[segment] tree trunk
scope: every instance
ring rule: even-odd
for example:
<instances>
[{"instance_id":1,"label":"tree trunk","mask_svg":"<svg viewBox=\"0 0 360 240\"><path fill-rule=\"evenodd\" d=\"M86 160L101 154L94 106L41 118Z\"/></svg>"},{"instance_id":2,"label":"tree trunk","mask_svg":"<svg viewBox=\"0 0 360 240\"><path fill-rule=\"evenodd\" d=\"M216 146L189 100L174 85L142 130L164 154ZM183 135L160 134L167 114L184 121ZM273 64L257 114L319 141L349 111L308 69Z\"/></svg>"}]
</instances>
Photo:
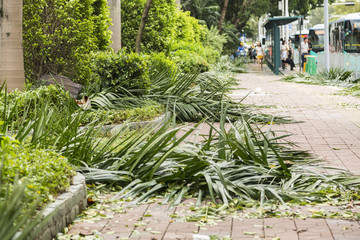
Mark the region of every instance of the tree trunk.
<instances>
[{"instance_id":1,"label":"tree trunk","mask_svg":"<svg viewBox=\"0 0 360 240\"><path fill-rule=\"evenodd\" d=\"M110 9L110 17L112 21L112 26L109 27L109 29L112 33L111 39L112 41L112 46L111 46L114 51L114 52L118 52L121 48L121 0L108 0L107 2Z\"/></svg>"},{"instance_id":2,"label":"tree trunk","mask_svg":"<svg viewBox=\"0 0 360 240\"><path fill-rule=\"evenodd\" d=\"M178 9L181 10L181 1L179 0L175 0L175 3Z\"/></svg>"},{"instance_id":3,"label":"tree trunk","mask_svg":"<svg viewBox=\"0 0 360 240\"><path fill-rule=\"evenodd\" d=\"M240 21L236 23L238 24L234 25L236 26L236 29L241 30L245 27L250 18L250 17L247 18L242 20L245 20L240 23Z\"/></svg>"},{"instance_id":4,"label":"tree trunk","mask_svg":"<svg viewBox=\"0 0 360 240\"><path fill-rule=\"evenodd\" d=\"M140 53L140 48L142 35L144 31L146 22L147 20L149 11L151 6L152 0L147 0L145 5L141 21L137 36L136 41L135 49L136 53Z\"/></svg>"},{"instance_id":5,"label":"tree trunk","mask_svg":"<svg viewBox=\"0 0 360 240\"><path fill-rule=\"evenodd\" d=\"M219 22L218 29L220 31L222 30L222 26L225 18L228 5L229 1L230 0L225 0L224 3L221 14L221 17Z\"/></svg>"},{"instance_id":6,"label":"tree trunk","mask_svg":"<svg viewBox=\"0 0 360 240\"><path fill-rule=\"evenodd\" d=\"M22 14L23 0L0 0L0 81L1 85L5 80L7 83L8 90L20 89L20 90L24 89L25 78L24 73L23 48L22 47Z\"/></svg>"}]
</instances>

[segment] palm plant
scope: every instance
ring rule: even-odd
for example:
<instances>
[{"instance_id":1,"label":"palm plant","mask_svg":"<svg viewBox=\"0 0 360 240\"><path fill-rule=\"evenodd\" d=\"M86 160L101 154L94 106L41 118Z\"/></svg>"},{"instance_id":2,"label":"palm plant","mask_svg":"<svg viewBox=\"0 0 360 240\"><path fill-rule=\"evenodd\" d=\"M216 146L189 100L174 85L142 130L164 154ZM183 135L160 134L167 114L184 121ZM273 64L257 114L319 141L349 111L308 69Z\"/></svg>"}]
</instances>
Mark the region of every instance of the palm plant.
<instances>
[{"instance_id":1,"label":"palm plant","mask_svg":"<svg viewBox=\"0 0 360 240\"><path fill-rule=\"evenodd\" d=\"M205 45L213 47L216 50L221 53L223 49L224 44L228 43L227 42L228 37L226 33L224 34L220 34L220 33L215 26L211 26L206 36Z\"/></svg>"},{"instance_id":2,"label":"palm plant","mask_svg":"<svg viewBox=\"0 0 360 240\"><path fill-rule=\"evenodd\" d=\"M215 74L210 72L200 73L189 73L185 74L179 71L169 73L168 69L157 66L153 66L150 70L151 86L147 94L140 97L131 93L137 89L127 91L123 90L115 95L113 90L110 89L103 93L96 95L96 101L104 107L107 103L109 107L116 107L141 106L148 100L152 100L166 106L166 111L176 113L177 119L184 122L195 122L204 118L208 118L219 121L220 117L221 102L225 103L228 116L232 119L243 117L247 118L249 117L256 118L260 121L264 121L268 122L271 118L270 116L256 112L248 106L234 101L229 97L226 94L236 82L233 79L227 76L223 79L220 74ZM280 120L288 121L279 117L275 120ZM238 70L242 67L231 67Z\"/></svg>"},{"instance_id":3,"label":"palm plant","mask_svg":"<svg viewBox=\"0 0 360 240\"><path fill-rule=\"evenodd\" d=\"M320 174L314 160L299 152L286 149L286 145L278 143L284 136L277 137L269 130L264 132L253 126L254 121L245 113L232 113L232 102L223 94L226 87L221 82L203 75L187 74L189 75L175 75L170 80L167 75L157 78L148 98L160 99L169 106L170 110L176 109L172 119L161 127L152 129L147 128L133 134L126 134L122 131L107 139L99 139L100 131L96 121L80 129L80 124L87 111L73 109L69 99L68 106L56 108L45 99L31 116L24 115L17 129L16 138L20 141L43 148L56 150L75 164L83 167L78 169L84 173L88 182L102 182L118 184L124 188L117 197L137 197L137 202L145 200L157 194L163 194L165 200L177 204L185 197L189 195L197 196L199 204L203 198L221 199L226 205L235 198L260 200L262 202L269 200L284 202L292 200L321 201L326 198L326 191L341 191L360 185L359 178L344 174L332 175ZM201 118L202 111L213 119L220 119L220 127L203 120L183 133L182 127L175 127L176 112L180 114L181 118ZM15 104L11 106L5 106L2 116L7 121L13 118ZM208 125L209 133L200 137L196 132L198 127L203 124ZM236 116L240 116L240 121L233 123L228 116ZM191 102L194 102L203 108L194 107ZM230 126L230 130L226 130L226 121ZM188 106L193 106L194 112L190 111ZM319 199L311 199L315 196Z\"/></svg>"},{"instance_id":4,"label":"palm plant","mask_svg":"<svg viewBox=\"0 0 360 240\"><path fill-rule=\"evenodd\" d=\"M258 200L262 203L269 200L274 200L283 203L290 201L323 201L326 197L326 191L340 191L359 186L360 179L346 174L330 175L320 174L320 166L315 165L316 161L302 152L288 150L275 141L286 136L275 137L270 130L264 132L254 129L248 121L244 119L232 125L230 130L225 131L225 113L221 117L220 129L210 123L206 123L210 128L209 132L202 141L192 141L190 137L201 122L186 132L180 135L181 127L171 128L166 125L158 131L145 130L137 135L125 139L116 146L122 150L111 153L111 157L93 163L92 168L82 168L81 170L90 181L111 181L125 187L115 196L121 198L136 198L135 202L145 201L151 197L162 193L165 202L172 201L174 205L180 203L182 199L189 195L198 197L198 204L203 199L209 197L214 201L220 198L226 205L235 198L247 200L253 199Z\"/></svg>"},{"instance_id":5,"label":"palm plant","mask_svg":"<svg viewBox=\"0 0 360 240\"><path fill-rule=\"evenodd\" d=\"M283 78L282 80L287 81L310 84L321 85L336 85L350 87L354 86L358 81L359 83L359 79L354 79L354 75L352 71L349 71L345 69L341 68L333 67L335 68L331 68L328 70L320 70L317 74L312 76L307 74L299 73L295 75L290 75Z\"/></svg>"},{"instance_id":6,"label":"palm plant","mask_svg":"<svg viewBox=\"0 0 360 240\"><path fill-rule=\"evenodd\" d=\"M353 72L342 68L338 68L334 67L336 68L331 68L328 70L324 69L324 70L318 72L319 77L320 77L326 80L341 81L346 81L346 82L350 81L353 75Z\"/></svg>"}]
</instances>

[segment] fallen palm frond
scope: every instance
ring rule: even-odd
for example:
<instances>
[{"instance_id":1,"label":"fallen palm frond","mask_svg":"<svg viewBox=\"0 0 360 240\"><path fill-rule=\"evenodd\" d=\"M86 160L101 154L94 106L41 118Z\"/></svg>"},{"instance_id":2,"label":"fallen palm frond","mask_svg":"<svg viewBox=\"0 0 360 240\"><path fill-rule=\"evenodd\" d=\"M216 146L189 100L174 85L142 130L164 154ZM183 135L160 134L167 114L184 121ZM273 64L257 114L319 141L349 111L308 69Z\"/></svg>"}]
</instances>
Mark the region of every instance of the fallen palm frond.
<instances>
[{"instance_id":1,"label":"fallen palm frond","mask_svg":"<svg viewBox=\"0 0 360 240\"><path fill-rule=\"evenodd\" d=\"M301 152L291 151L277 141L285 136L274 136L270 130L263 132L252 125L259 116L251 112L249 108L230 99L225 93L229 88L229 83L209 73L199 75L195 74L170 73L159 70L151 76L152 86L147 95L135 98L129 91L105 92L94 96L94 106L114 108L130 104L140 104L146 99L151 99L167 106L168 111L173 113L173 119L161 127L153 129L147 128L130 135L121 131L107 139L101 137L99 123L95 121L80 129L81 121L86 117L87 111L73 108L72 99L67 99L62 106L51 105L49 100L45 99L37 103L32 115L23 114L21 120L16 128L12 127L11 120L17 117L16 103L9 107L5 98L5 106L1 115L4 129L16 129L16 138L37 147L55 150L68 158L73 164L82 166L79 170L84 173L89 182L117 184L123 188L118 197L137 198L137 202L144 201L158 194L163 194L165 202L172 201L175 205L188 196L197 196L200 203L203 198L219 199L226 205L235 198L264 202L269 200L284 203L288 201L325 201L328 192L344 191L360 184L359 178L345 174L331 175L321 174L322 168L316 165L316 161ZM184 132L182 127L174 127L175 118L184 121L196 121L207 119L209 122L199 123ZM205 136L197 136L196 132L201 124L205 125L210 129ZM210 122L217 120L221 121L219 128ZM270 118L265 121L271 122Z\"/></svg>"},{"instance_id":2,"label":"fallen palm frond","mask_svg":"<svg viewBox=\"0 0 360 240\"><path fill-rule=\"evenodd\" d=\"M185 122L195 122L205 118L210 118L215 121L220 120L221 104L227 105L226 112L227 116L232 120L243 118L241 117L258 119L260 121L269 122L272 117L257 112L240 102L236 102L226 95L226 94L236 82L232 79L226 78L222 78L212 73L192 74L186 74L178 73L170 76L166 74L161 74L162 71L158 71L161 73L152 76L152 88L147 96L144 96L160 103L166 106L168 111L171 112L175 111L178 120ZM283 119L279 117L275 121Z\"/></svg>"},{"instance_id":3,"label":"fallen palm frond","mask_svg":"<svg viewBox=\"0 0 360 240\"><path fill-rule=\"evenodd\" d=\"M168 112L175 112L179 121L188 122L195 122L205 118L210 118L214 120L220 120L221 101L227 106L227 115L232 121L242 117L247 118L251 117L260 121L267 122L271 121L271 116L261 113L240 102L236 102L226 95L237 82L229 74L216 72L216 74L212 72L199 73L183 73L179 71L170 72L167 68L156 65L151 67L150 71L151 86L146 95L139 96L133 93L134 89L128 91L122 88L116 89L107 89L102 92L91 95L90 97L95 108L103 108L116 109L133 108L143 106L146 102L151 101L157 102L165 106ZM278 117L274 121L288 122L289 119Z\"/></svg>"},{"instance_id":4,"label":"fallen palm frond","mask_svg":"<svg viewBox=\"0 0 360 240\"><path fill-rule=\"evenodd\" d=\"M201 199L210 198L214 201L219 198L226 205L234 199L257 200L262 203L266 201L277 201L284 204L289 201L321 202L327 200L327 193L339 192L359 186L360 178L344 173L336 175L329 175L321 173L324 169L315 163L319 163L303 152L287 150L286 145L278 143L277 140L286 136L277 137L269 130L263 132L258 129L254 129L248 121L244 119L234 124L230 124L230 130L226 130L224 114L219 128L209 123L205 123L209 128L209 133L203 136L203 141L196 141L192 140L200 123L181 134L182 128L172 128L168 129L165 125L161 130L152 132L147 130L119 144L123 150L111 153L111 157L92 164L94 168L106 170L112 175L105 176L103 180L108 182L110 178L117 177L116 171L123 172L122 179L113 183L121 185L124 189L117 194L117 198L134 198L136 202L141 202L160 194L164 197L164 201L179 204L186 196L193 196ZM88 178L103 182L98 173L90 171L82 168Z\"/></svg>"},{"instance_id":5,"label":"fallen palm frond","mask_svg":"<svg viewBox=\"0 0 360 240\"><path fill-rule=\"evenodd\" d=\"M342 68L331 68L328 70L323 70L319 71L316 75L309 75L306 73L299 73L292 75L287 76L281 79L284 81L300 83L316 85L328 85L346 87L350 87L354 86L358 81L359 83L359 79L355 79L352 71L349 71Z\"/></svg>"}]
</instances>

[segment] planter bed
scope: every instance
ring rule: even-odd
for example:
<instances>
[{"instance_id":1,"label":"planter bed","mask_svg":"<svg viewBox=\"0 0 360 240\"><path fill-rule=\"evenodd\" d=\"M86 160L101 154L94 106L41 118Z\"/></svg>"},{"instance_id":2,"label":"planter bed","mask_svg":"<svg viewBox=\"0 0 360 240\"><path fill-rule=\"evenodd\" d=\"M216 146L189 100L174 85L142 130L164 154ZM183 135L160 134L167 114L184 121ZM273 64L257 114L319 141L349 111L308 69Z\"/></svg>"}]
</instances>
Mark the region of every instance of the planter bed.
<instances>
[{"instance_id":1,"label":"planter bed","mask_svg":"<svg viewBox=\"0 0 360 240\"><path fill-rule=\"evenodd\" d=\"M40 240L51 240L69 224L75 220L76 216L81 212L87 207L87 193L85 181L85 178L82 174L78 173L74 176L72 184L64 193L57 197L55 201L49 204L43 211L43 219L40 223L35 229L34 233L28 237L29 240L33 239Z\"/></svg>"}]
</instances>

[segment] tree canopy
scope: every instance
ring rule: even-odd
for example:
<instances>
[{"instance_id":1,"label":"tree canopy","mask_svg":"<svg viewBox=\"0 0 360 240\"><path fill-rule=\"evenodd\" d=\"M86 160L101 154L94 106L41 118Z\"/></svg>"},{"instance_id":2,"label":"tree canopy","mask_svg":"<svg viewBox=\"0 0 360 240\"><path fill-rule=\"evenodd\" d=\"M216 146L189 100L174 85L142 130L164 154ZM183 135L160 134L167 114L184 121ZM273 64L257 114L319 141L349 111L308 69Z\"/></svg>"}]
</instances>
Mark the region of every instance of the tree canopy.
<instances>
[{"instance_id":1,"label":"tree canopy","mask_svg":"<svg viewBox=\"0 0 360 240\"><path fill-rule=\"evenodd\" d=\"M257 18L267 13L271 16L280 16L282 11L278 9L278 0L228 0L228 6L225 17L225 21L235 26L238 31L243 30L250 19L253 17ZM225 0L183 0L182 5L183 9L191 12L191 16L192 16L205 22L209 27L213 25L218 25L220 18L220 14L222 10ZM320 6L323 2L323 0L293 0L289 2L289 13L295 15L300 15L307 16L310 14L310 10ZM333 0L328 2L335 2Z\"/></svg>"}]
</instances>

